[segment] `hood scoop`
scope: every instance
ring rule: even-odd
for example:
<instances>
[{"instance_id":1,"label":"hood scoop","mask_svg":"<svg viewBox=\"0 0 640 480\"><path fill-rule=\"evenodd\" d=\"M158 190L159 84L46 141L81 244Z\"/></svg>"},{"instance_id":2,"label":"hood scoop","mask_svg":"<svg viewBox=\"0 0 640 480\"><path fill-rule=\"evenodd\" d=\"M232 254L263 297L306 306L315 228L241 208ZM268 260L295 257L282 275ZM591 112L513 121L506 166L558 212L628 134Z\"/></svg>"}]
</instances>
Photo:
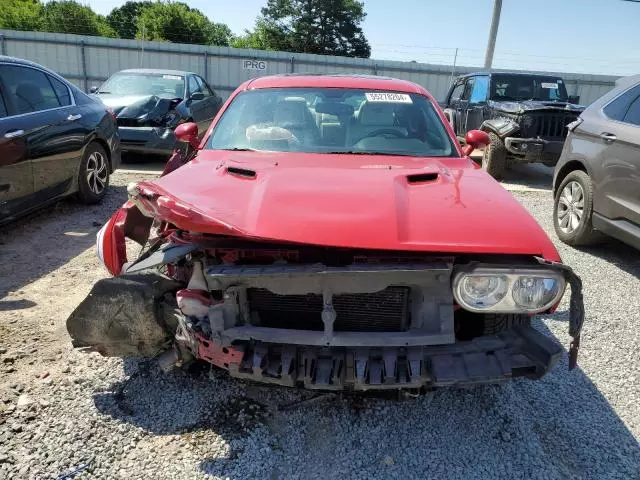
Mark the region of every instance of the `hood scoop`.
<instances>
[{"instance_id":1,"label":"hood scoop","mask_svg":"<svg viewBox=\"0 0 640 480\"><path fill-rule=\"evenodd\" d=\"M227 167L226 170L227 173L236 176L248 179L256 179L257 175L256 171L248 169L237 167Z\"/></svg>"},{"instance_id":2,"label":"hood scoop","mask_svg":"<svg viewBox=\"0 0 640 480\"><path fill-rule=\"evenodd\" d=\"M427 173L423 173L413 174L407 175L407 180L409 184L419 184L431 182L436 181L440 175L436 172L429 172Z\"/></svg>"}]
</instances>

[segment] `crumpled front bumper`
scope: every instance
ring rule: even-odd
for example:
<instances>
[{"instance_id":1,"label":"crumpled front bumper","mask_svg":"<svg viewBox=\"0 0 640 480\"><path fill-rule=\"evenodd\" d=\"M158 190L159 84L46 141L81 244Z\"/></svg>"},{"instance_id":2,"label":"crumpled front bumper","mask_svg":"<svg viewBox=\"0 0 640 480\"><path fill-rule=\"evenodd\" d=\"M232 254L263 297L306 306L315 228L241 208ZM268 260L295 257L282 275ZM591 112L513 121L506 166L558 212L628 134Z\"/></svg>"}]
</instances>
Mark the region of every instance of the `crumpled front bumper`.
<instances>
[{"instance_id":1,"label":"crumpled front bumper","mask_svg":"<svg viewBox=\"0 0 640 480\"><path fill-rule=\"evenodd\" d=\"M554 366L563 353L563 348L551 338L528 326L518 327L490 336L482 336L469 341L444 344L401 345L338 343L313 345L287 342L288 340L247 338L225 343L205 336L178 310L173 302L180 285L159 274L146 272L100 280L66 322L74 346L94 350L109 356L154 356L164 351L175 361L195 357L227 370L233 377L266 383L320 390L353 390L418 389L482 383L495 383L518 377L540 378ZM569 330L572 339L569 349L569 369L575 368L584 316L581 281L571 268L559 263L538 259L541 265L561 272L571 287Z\"/></svg>"},{"instance_id":2,"label":"crumpled front bumper","mask_svg":"<svg viewBox=\"0 0 640 480\"><path fill-rule=\"evenodd\" d=\"M557 163L561 153L564 144L564 140L549 140L538 138L505 137L504 141L506 150L510 153L516 156L516 159L525 163Z\"/></svg>"},{"instance_id":3,"label":"crumpled front bumper","mask_svg":"<svg viewBox=\"0 0 640 480\"><path fill-rule=\"evenodd\" d=\"M118 126L121 146L123 152L143 153L161 155L170 155L174 148L176 143L176 138L173 129L160 127L136 127Z\"/></svg>"}]
</instances>

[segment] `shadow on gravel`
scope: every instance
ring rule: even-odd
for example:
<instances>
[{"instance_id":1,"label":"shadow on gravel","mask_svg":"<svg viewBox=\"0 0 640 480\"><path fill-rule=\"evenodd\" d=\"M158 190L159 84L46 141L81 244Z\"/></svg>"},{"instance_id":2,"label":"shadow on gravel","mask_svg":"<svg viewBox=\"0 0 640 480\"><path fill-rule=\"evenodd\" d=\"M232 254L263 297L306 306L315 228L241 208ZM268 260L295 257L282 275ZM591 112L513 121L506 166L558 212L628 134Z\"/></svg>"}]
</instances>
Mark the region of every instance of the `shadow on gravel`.
<instances>
[{"instance_id":1,"label":"shadow on gravel","mask_svg":"<svg viewBox=\"0 0 640 480\"><path fill-rule=\"evenodd\" d=\"M23 300L22 304L14 305L10 302L1 300L11 291L15 291L55 270L86 250L94 246L96 233L118 207L127 200L126 186L112 186L100 205L82 205L72 200L63 200L0 228L0 259L4 265L10 265L11 275L0 275L0 311L4 311L28 307L30 300Z\"/></svg>"},{"instance_id":2,"label":"shadow on gravel","mask_svg":"<svg viewBox=\"0 0 640 480\"><path fill-rule=\"evenodd\" d=\"M158 435L177 434L186 435L203 458L199 468L203 474L232 478L479 478L547 478L570 479L635 478L640 470L640 445L602 394L580 368L568 372L566 354L563 359L542 381L519 380L503 385L444 390L407 401L392 401L367 398L356 401L339 396L329 397L322 403L304 402L315 394L304 392L245 384L222 375L210 376L203 371L161 374L152 363L137 364L128 360L125 366L130 378L94 395L95 407L104 414ZM212 449L212 435L224 444L225 448ZM536 326L548 336L554 336L542 322Z\"/></svg>"},{"instance_id":3,"label":"shadow on gravel","mask_svg":"<svg viewBox=\"0 0 640 480\"><path fill-rule=\"evenodd\" d=\"M637 249L615 239L607 237L603 243L587 247L574 247L581 252L598 257L618 267L624 271L640 279L640 254Z\"/></svg>"}]
</instances>

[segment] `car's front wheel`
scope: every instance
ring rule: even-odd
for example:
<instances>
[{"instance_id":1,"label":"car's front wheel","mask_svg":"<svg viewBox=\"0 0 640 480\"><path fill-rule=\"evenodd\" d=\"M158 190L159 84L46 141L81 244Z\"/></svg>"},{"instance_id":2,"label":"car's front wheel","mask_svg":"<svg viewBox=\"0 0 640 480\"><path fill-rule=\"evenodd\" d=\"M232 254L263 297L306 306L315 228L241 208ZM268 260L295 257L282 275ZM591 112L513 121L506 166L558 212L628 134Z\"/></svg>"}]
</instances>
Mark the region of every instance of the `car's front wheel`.
<instances>
[{"instance_id":1,"label":"car's front wheel","mask_svg":"<svg viewBox=\"0 0 640 480\"><path fill-rule=\"evenodd\" d=\"M593 184L589 176L583 171L577 170L568 174L563 180L555 195L553 217L555 230L558 237L563 242L573 246L592 244L601 239L601 234L594 229L592 224L593 202Z\"/></svg>"},{"instance_id":2,"label":"car's front wheel","mask_svg":"<svg viewBox=\"0 0 640 480\"><path fill-rule=\"evenodd\" d=\"M105 195L109 184L110 171L108 158L104 149L100 144L93 142L87 146L83 157L80 166L78 181L78 191L77 196L80 202L87 204L92 204L100 202Z\"/></svg>"},{"instance_id":3,"label":"car's front wheel","mask_svg":"<svg viewBox=\"0 0 640 480\"><path fill-rule=\"evenodd\" d=\"M485 147L482 160L482 168L493 177L499 180L502 176L506 167L506 162L507 152L503 141L495 133L489 133L490 143L489 145Z\"/></svg>"}]
</instances>

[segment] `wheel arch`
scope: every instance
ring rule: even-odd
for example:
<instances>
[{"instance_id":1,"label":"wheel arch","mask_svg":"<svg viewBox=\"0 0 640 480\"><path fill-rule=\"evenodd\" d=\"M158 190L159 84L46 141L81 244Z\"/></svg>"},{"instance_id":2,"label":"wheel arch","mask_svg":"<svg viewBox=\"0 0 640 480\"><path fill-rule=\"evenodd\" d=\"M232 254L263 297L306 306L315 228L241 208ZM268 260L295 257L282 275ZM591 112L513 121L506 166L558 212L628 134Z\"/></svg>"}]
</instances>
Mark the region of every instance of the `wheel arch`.
<instances>
[{"instance_id":1,"label":"wheel arch","mask_svg":"<svg viewBox=\"0 0 640 480\"><path fill-rule=\"evenodd\" d=\"M574 159L567 162L559 169L554 177L552 192L554 197L555 197L557 190L566 176L572 172L578 170L584 172L591 177L591 175L585 164L579 160Z\"/></svg>"}]
</instances>

